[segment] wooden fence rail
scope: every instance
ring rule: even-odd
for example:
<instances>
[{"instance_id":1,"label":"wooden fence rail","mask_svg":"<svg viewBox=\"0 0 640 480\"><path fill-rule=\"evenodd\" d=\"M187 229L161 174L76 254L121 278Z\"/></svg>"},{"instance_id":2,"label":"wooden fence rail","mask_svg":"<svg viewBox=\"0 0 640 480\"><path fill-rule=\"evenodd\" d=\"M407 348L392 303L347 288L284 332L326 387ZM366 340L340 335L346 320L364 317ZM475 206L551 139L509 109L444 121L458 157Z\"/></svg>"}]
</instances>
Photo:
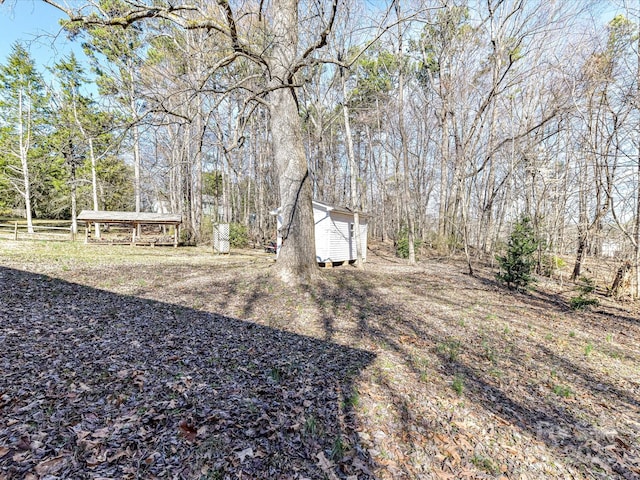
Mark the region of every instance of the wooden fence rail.
<instances>
[{"instance_id":1,"label":"wooden fence rail","mask_svg":"<svg viewBox=\"0 0 640 480\"><path fill-rule=\"evenodd\" d=\"M9 223L0 223L0 238L8 238L14 240L38 239L43 240L69 240L74 241L77 237L72 231L72 226L66 227L42 225L33 225L33 233L29 233L26 224L18 221Z\"/></svg>"}]
</instances>

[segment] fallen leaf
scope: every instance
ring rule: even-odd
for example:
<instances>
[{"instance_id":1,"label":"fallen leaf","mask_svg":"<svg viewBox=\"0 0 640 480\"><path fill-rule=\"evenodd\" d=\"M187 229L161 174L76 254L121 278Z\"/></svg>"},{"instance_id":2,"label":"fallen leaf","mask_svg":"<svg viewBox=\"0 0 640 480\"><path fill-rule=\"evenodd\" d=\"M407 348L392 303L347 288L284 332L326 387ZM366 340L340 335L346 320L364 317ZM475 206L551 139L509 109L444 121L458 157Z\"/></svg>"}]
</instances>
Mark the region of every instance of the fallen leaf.
<instances>
[{"instance_id":1,"label":"fallen leaf","mask_svg":"<svg viewBox=\"0 0 640 480\"><path fill-rule=\"evenodd\" d=\"M91 433L91 436L95 438L105 438L109 436L109 429L110 428L106 427L101 429L96 430Z\"/></svg>"},{"instance_id":2,"label":"fallen leaf","mask_svg":"<svg viewBox=\"0 0 640 480\"><path fill-rule=\"evenodd\" d=\"M10 449L6 447L1 447L0 445L0 458L6 455L6 454L10 452Z\"/></svg>"},{"instance_id":3,"label":"fallen leaf","mask_svg":"<svg viewBox=\"0 0 640 480\"><path fill-rule=\"evenodd\" d=\"M82 392L85 392L92 391L92 388L85 383L81 382L79 382L78 390Z\"/></svg>"},{"instance_id":4,"label":"fallen leaf","mask_svg":"<svg viewBox=\"0 0 640 480\"><path fill-rule=\"evenodd\" d=\"M24 461L31 456L31 452L30 451L26 451L22 453L16 453L12 456L12 460L17 463L20 463Z\"/></svg>"},{"instance_id":5,"label":"fallen leaf","mask_svg":"<svg viewBox=\"0 0 640 480\"><path fill-rule=\"evenodd\" d=\"M445 450L445 452L447 455L452 457L456 462L460 462L461 458L460 456L455 449L456 448L450 447Z\"/></svg>"},{"instance_id":6,"label":"fallen leaf","mask_svg":"<svg viewBox=\"0 0 640 480\"><path fill-rule=\"evenodd\" d=\"M252 459L254 456L253 449L250 447L245 449L240 452L237 452L236 454L241 462L243 462L247 456L251 457Z\"/></svg>"},{"instance_id":7,"label":"fallen leaf","mask_svg":"<svg viewBox=\"0 0 640 480\"><path fill-rule=\"evenodd\" d=\"M124 456L129 456L130 454L131 453L126 450L121 450L115 454L107 459L108 462L111 463Z\"/></svg>"},{"instance_id":8,"label":"fallen leaf","mask_svg":"<svg viewBox=\"0 0 640 480\"><path fill-rule=\"evenodd\" d=\"M98 453L98 455L93 455L89 458L86 460L87 466L91 468L103 463L107 460L107 451L105 450L103 451Z\"/></svg>"},{"instance_id":9,"label":"fallen leaf","mask_svg":"<svg viewBox=\"0 0 640 480\"><path fill-rule=\"evenodd\" d=\"M146 379L144 373L144 372L137 370L133 372L132 377L132 383L138 387L140 391L143 391Z\"/></svg>"},{"instance_id":10,"label":"fallen leaf","mask_svg":"<svg viewBox=\"0 0 640 480\"><path fill-rule=\"evenodd\" d=\"M436 470L434 469L433 471L439 479L448 480L452 479L455 477L453 475L448 473L441 470Z\"/></svg>"},{"instance_id":11,"label":"fallen leaf","mask_svg":"<svg viewBox=\"0 0 640 480\"><path fill-rule=\"evenodd\" d=\"M35 467L35 471L38 475L43 476L48 475L52 475L58 472L64 468L69 458L65 456L59 456L57 457L51 458L41 462Z\"/></svg>"},{"instance_id":12,"label":"fallen leaf","mask_svg":"<svg viewBox=\"0 0 640 480\"><path fill-rule=\"evenodd\" d=\"M186 420L183 420L179 422L178 426L180 433L187 441L192 442L196 441L197 433L197 429Z\"/></svg>"},{"instance_id":13,"label":"fallen leaf","mask_svg":"<svg viewBox=\"0 0 640 480\"><path fill-rule=\"evenodd\" d=\"M16 445L17 448L21 450L30 450L31 448L31 443L29 437L30 436L23 435L25 436L21 436Z\"/></svg>"},{"instance_id":14,"label":"fallen leaf","mask_svg":"<svg viewBox=\"0 0 640 480\"><path fill-rule=\"evenodd\" d=\"M329 460L328 460L324 454L324 452L321 452L316 455L316 457L318 460L318 464L323 472L328 476L330 480L338 480L338 478L334 472L333 472L332 468L334 464Z\"/></svg>"},{"instance_id":15,"label":"fallen leaf","mask_svg":"<svg viewBox=\"0 0 640 480\"><path fill-rule=\"evenodd\" d=\"M352 463L352 466L356 469L367 475L371 475L371 473L368 467L363 463L361 459L357 458L355 458Z\"/></svg>"}]
</instances>

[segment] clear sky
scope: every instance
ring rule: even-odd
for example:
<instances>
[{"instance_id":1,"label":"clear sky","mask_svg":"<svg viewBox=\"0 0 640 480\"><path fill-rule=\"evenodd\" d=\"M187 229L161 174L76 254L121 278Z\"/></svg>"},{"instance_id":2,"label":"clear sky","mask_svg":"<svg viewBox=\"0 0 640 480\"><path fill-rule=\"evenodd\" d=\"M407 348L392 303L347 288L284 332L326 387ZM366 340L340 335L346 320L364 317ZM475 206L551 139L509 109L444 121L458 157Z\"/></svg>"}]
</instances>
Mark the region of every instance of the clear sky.
<instances>
[{"instance_id":1,"label":"clear sky","mask_svg":"<svg viewBox=\"0 0 640 480\"><path fill-rule=\"evenodd\" d=\"M73 50L79 59L85 58L79 43L69 41L65 34L61 32L58 20L63 18L63 14L53 7L39 0L6 0L0 7L0 63L4 63L10 53L12 45L17 41L22 42L34 59L40 71L44 71L45 67L50 67L63 56L68 54Z\"/></svg>"}]
</instances>

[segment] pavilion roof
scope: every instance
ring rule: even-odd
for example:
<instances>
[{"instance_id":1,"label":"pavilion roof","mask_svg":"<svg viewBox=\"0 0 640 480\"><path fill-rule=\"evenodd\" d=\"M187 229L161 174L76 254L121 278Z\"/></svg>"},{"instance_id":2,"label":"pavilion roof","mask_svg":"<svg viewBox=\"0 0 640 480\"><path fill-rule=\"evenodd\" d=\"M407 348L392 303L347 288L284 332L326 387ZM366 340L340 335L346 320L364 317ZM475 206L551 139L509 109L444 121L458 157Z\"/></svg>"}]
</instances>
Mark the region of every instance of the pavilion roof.
<instances>
[{"instance_id":1,"label":"pavilion roof","mask_svg":"<svg viewBox=\"0 0 640 480\"><path fill-rule=\"evenodd\" d=\"M101 211L89 210L84 210L78 215L77 220L89 223L117 223L140 224L164 224L177 225L183 222L179 214L167 214L144 212Z\"/></svg>"}]
</instances>

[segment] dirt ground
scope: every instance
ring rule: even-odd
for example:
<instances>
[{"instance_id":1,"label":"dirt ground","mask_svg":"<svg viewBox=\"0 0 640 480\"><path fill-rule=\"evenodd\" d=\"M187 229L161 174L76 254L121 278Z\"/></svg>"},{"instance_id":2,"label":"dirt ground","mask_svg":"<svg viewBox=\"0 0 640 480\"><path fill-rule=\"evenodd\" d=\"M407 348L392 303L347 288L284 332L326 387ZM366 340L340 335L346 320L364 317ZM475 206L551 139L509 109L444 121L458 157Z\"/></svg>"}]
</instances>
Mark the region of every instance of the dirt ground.
<instances>
[{"instance_id":1,"label":"dirt ground","mask_svg":"<svg viewBox=\"0 0 640 480\"><path fill-rule=\"evenodd\" d=\"M0 246L0 479L186 478L191 479L437 479L491 478L524 479L640 478L640 316L637 302L616 301L596 293L599 304L576 312L568 306L578 293L574 284L541 278L530 293L515 293L498 286L491 266L476 265L476 276L466 276L463 261L426 257L412 267L381 249L371 251L363 272L347 265L323 271L317 284L289 291L271 277L272 257L255 250L217 257L206 250L1 241Z\"/></svg>"}]
</instances>

